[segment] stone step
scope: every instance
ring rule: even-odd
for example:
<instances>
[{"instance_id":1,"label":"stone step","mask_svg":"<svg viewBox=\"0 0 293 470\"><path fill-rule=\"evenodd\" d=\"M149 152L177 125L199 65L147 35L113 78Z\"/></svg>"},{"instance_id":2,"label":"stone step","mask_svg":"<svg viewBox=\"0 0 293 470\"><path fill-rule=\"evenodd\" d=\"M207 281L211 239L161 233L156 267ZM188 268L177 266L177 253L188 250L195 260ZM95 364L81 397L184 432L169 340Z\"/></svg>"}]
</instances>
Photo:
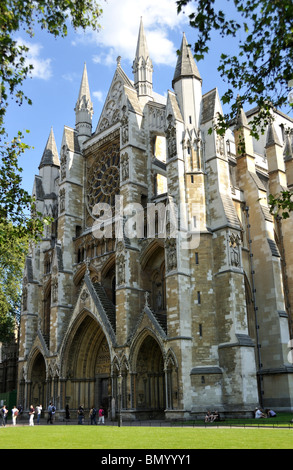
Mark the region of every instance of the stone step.
<instances>
[{"instance_id":1,"label":"stone step","mask_svg":"<svg viewBox=\"0 0 293 470\"><path fill-rule=\"evenodd\" d=\"M111 302L106 293L103 287L98 283L93 283L93 286L98 297L110 322L112 327L115 332L116 330L116 312L115 305Z\"/></svg>"}]
</instances>

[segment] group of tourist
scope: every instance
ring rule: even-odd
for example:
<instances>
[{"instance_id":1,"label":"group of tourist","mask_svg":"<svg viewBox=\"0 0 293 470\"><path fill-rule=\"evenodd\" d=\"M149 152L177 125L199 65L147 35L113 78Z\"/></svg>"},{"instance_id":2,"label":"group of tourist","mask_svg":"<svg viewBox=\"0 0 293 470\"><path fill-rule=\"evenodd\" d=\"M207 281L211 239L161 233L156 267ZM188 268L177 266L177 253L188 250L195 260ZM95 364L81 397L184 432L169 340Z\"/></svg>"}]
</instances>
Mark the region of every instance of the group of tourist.
<instances>
[{"instance_id":1,"label":"group of tourist","mask_svg":"<svg viewBox=\"0 0 293 470\"><path fill-rule=\"evenodd\" d=\"M255 410L255 417L256 419L263 418L273 418L277 416L275 412L271 409L268 409L264 411L262 410L258 407L256 407Z\"/></svg>"},{"instance_id":2,"label":"group of tourist","mask_svg":"<svg viewBox=\"0 0 293 470\"><path fill-rule=\"evenodd\" d=\"M101 407L97 412L97 410L94 406L90 409L89 416L91 425L97 425L97 421L96 419L98 413L98 424L105 424L105 413L103 407ZM80 405L78 409L78 424L83 424L84 422L84 416L85 414L83 405Z\"/></svg>"},{"instance_id":3,"label":"group of tourist","mask_svg":"<svg viewBox=\"0 0 293 470\"><path fill-rule=\"evenodd\" d=\"M267 409L264 411L262 410L258 407L255 408L255 412L254 414L256 419L263 418L273 418L277 416L276 412L275 411L271 409ZM220 420L220 416L218 411L211 412L208 410L205 416L205 422L211 422L218 421Z\"/></svg>"},{"instance_id":4,"label":"group of tourist","mask_svg":"<svg viewBox=\"0 0 293 470\"><path fill-rule=\"evenodd\" d=\"M220 416L218 411L211 412L208 410L205 417L205 422L211 422L218 421L220 420Z\"/></svg>"},{"instance_id":5,"label":"group of tourist","mask_svg":"<svg viewBox=\"0 0 293 470\"><path fill-rule=\"evenodd\" d=\"M0 411L0 417L2 420L2 426L4 426L5 427L7 423L8 415L9 410L7 409L6 405L3 405ZM22 410L22 407L20 406L16 407L15 404L11 411L12 415L12 422L14 426L16 425L16 421L17 417L21 414Z\"/></svg>"},{"instance_id":6,"label":"group of tourist","mask_svg":"<svg viewBox=\"0 0 293 470\"><path fill-rule=\"evenodd\" d=\"M90 424L105 424L105 413L103 407L98 410L93 406L90 410L89 414ZM34 426L34 421L35 415L37 418L37 424L40 424L40 420L43 408L41 404L34 407L32 404L29 408L29 426ZM15 426L18 418L22 412L22 407L20 406L16 407L15 404L11 411L12 417L12 424ZM47 424L53 424L54 420L54 416L56 411L54 404L50 402L48 407L48 411ZM8 417L8 413L9 411L4 404L0 410L0 418L2 421L2 426L6 426ZM85 411L83 405L80 405L77 411L78 419L78 424L84 424ZM70 406L66 405L65 414L65 419L68 420L70 419L70 414L69 407ZM98 416L98 423L97 422L97 414Z\"/></svg>"}]
</instances>

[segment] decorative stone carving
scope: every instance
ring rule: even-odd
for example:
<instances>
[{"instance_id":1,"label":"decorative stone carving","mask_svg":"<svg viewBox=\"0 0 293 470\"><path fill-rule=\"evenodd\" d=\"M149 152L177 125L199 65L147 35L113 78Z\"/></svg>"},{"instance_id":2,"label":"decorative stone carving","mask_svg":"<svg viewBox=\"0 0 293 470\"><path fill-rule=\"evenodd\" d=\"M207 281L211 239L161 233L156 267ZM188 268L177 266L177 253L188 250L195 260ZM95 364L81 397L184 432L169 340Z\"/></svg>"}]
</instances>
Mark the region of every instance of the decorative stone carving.
<instances>
[{"instance_id":1,"label":"decorative stone carving","mask_svg":"<svg viewBox=\"0 0 293 470\"><path fill-rule=\"evenodd\" d=\"M166 249L167 266L167 270L168 272L173 270L177 268L177 256L176 243L176 239L174 238L167 238L165 243Z\"/></svg>"},{"instance_id":2,"label":"decorative stone carving","mask_svg":"<svg viewBox=\"0 0 293 470\"><path fill-rule=\"evenodd\" d=\"M60 213L64 212L65 210L65 190L66 189L62 188L59 193L59 201Z\"/></svg>"},{"instance_id":3,"label":"decorative stone carving","mask_svg":"<svg viewBox=\"0 0 293 470\"><path fill-rule=\"evenodd\" d=\"M57 302L58 298L58 277L54 277L52 280L52 300L53 302Z\"/></svg>"},{"instance_id":4,"label":"decorative stone carving","mask_svg":"<svg viewBox=\"0 0 293 470\"><path fill-rule=\"evenodd\" d=\"M148 291L146 291L144 295L145 297L145 307L149 307L149 297L150 295Z\"/></svg>"},{"instance_id":5,"label":"decorative stone carving","mask_svg":"<svg viewBox=\"0 0 293 470\"><path fill-rule=\"evenodd\" d=\"M125 283L125 261L124 246L123 242L119 241L116 248L117 252L116 257L117 277L117 285L120 285Z\"/></svg>"},{"instance_id":6,"label":"decorative stone carving","mask_svg":"<svg viewBox=\"0 0 293 470\"><path fill-rule=\"evenodd\" d=\"M226 155L225 154L224 137L217 135L216 138L216 149L217 153L221 155L222 156Z\"/></svg>"},{"instance_id":7,"label":"decorative stone carving","mask_svg":"<svg viewBox=\"0 0 293 470\"><path fill-rule=\"evenodd\" d=\"M121 127L121 141L122 145L126 145L124 144L128 143L129 137L129 120L127 114L127 110L126 106L123 106L122 110Z\"/></svg>"},{"instance_id":8,"label":"decorative stone carving","mask_svg":"<svg viewBox=\"0 0 293 470\"><path fill-rule=\"evenodd\" d=\"M167 119L168 121L168 126L166 130L167 146L168 155L168 159L170 159L176 156L177 154L176 132L176 128L173 122L172 116L170 114Z\"/></svg>"},{"instance_id":9,"label":"decorative stone carving","mask_svg":"<svg viewBox=\"0 0 293 470\"><path fill-rule=\"evenodd\" d=\"M123 85L121 79L116 76L116 80L114 80L113 86L109 91L105 105L98 128L99 132L104 130L110 127L119 121L120 117L122 96Z\"/></svg>"},{"instance_id":10,"label":"decorative stone carving","mask_svg":"<svg viewBox=\"0 0 293 470\"><path fill-rule=\"evenodd\" d=\"M67 155L68 150L65 144L62 148L60 162L60 181L62 181L65 179L66 175L66 171Z\"/></svg>"},{"instance_id":11,"label":"decorative stone carving","mask_svg":"<svg viewBox=\"0 0 293 470\"><path fill-rule=\"evenodd\" d=\"M196 135L196 137L194 140L194 146L196 155L196 159L195 164L198 170L200 170L202 166L203 149L203 145L200 129Z\"/></svg>"},{"instance_id":12,"label":"decorative stone carving","mask_svg":"<svg viewBox=\"0 0 293 470\"><path fill-rule=\"evenodd\" d=\"M83 289L82 293L81 293L80 297L83 302L85 302L89 295L86 289Z\"/></svg>"},{"instance_id":13,"label":"decorative stone carving","mask_svg":"<svg viewBox=\"0 0 293 470\"><path fill-rule=\"evenodd\" d=\"M125 152L125 153L121 155L121 159L122 177L123 182L129 178L129 157L127 152Z\"/></svg>"},{"instance_id":14,"label":"decorative stone carving","mask_svg":"<svg viewBox=\"0 0 293 470\"><path fill-rule=\"evenodd\" d=\"M241 241L239 236L237 233L237 235L233 233L229 236L229 244L230 260L230 264L235 267L240 267L241 264L240 259L240 249Z\"/></svg>"},{"instance_id":15,"label":"decorative stone carving","mask_svg":"<svg viewBox=\"0 0 293 470\"><path fill-rule=\"evenodd\" d=\"M125 283L125 258L123 254L120 254L117 258L117 284L120 285Z\"/></svg>"}]
</instances>

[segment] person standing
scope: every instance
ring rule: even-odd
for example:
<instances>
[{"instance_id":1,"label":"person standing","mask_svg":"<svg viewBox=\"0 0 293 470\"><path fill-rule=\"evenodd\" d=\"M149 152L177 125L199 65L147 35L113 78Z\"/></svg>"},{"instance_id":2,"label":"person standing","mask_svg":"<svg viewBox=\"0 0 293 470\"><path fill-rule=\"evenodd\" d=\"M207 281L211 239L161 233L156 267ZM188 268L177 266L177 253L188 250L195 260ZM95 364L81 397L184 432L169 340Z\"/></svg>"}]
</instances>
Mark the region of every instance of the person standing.
<instances>
[{"instance_id":1,"label":"person standing","mask_svg":"<svg viewBox=\"0 0 293 470\"><path fill-rule=\"evenodd\" d=\"M104 411L103 407L100 407L99 412L99 424L104 424Z\"/></svg>"},{"instance_id":2,"label":"person standing","mask_svg":"<svg viewBox=\"0 0 293 470\"><path fill-rule=\"evenodd\" d=\"M15 405L14 406L12 410L12 418L13 426L17 425L16 424L16 420L19 413L19 412Z\"/></svg>"},{"instance_id":3,"label":"person standing","mask_svg":"<svg viewBox=\"0 0 293 470\"><path fill-rule=\"evenodd\" d=\"M89 414L91 422L91 425L97 425L96 416L97 412L94 406L93 406L90 411L90 414Z\"/></svg>"},{"instance_id":4,"label":"person standing","mask_svg":"<svg viewBox=\"0 0 293 470\"><path fill-rule=\"evenodd\" d=\"M78 424L81 425L83 424L84 418L84 410L83 405L80 405L78 409Z\"/></svg>"},{"instance_id":5,"label":"person standing","mask_svg":"<svg viewBox=\"0 0 293 470\"><path fill-rule=\"evenodd\" d=\"M65 419L68 420L70 419L70 414L69 405L67 404L65 408Z\"/></svg>"},{"instance_id":6,"label":"person standing","mask_svg":"<svg viewBox=\"0 0 293 470\"><path fill-rule=\"evenodd\" d=\"M53 424L53 407L51 402L50 401L48 408L48 414L47 425L50 421L50 424Z\"/></svg>"},{"instance_id":7,"label":"person standing","mask_svg":"<svg viewBox=\"0 0 293 470\"><path fill-rule=\"evenodd\" d=\"M37 423L39 426L40 422L40 419L42 411L42 406L41 404L36 407L37 419Z\"/></svg>"},{"instance_id":8,"label":"person standing","mask_svg":"<svg viewBox=\"0 0 293 470\"><path fill-rule=\"evenodd\" d=\"M34 405L31 405L29 411L29 426L34 426L34 418L35 410L33 406Z\"/></svg>"},{"instance_id":9,"label":"person standing","mask_svg":"<svg viewBox=\"0 0 293 470\"><path fill-rule=\"evenodd\" d=\"M5 427L7 423L7 417L8 411L5 404L4 406L3 404L2 410L1 408L2 420L2 425Z\"/></svg>"}]
</instances>

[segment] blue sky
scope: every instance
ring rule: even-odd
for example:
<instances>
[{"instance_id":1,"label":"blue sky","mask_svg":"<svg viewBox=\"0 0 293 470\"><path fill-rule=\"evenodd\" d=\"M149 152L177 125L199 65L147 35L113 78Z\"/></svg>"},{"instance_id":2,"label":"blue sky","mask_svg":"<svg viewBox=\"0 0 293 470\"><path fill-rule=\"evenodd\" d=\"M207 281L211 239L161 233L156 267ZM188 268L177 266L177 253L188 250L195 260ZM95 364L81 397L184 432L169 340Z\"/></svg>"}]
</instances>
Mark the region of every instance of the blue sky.
<instances>
[{"instance_id":1,"label":"blue sky","mask_svg":"<svg viewBox=\"0 0 293 470\"><path fill-rule=\"evenodd\" d=\"M16 135L18 130L24 131L29 128L30 133L25 135L25 142L34 147L21 157L23 187L31 194L35 174L38 174L38 166L52 126L58 149L60 148L64 125L74 127L75 123L74 109L78 95L84 64L86 62L92 100L94 105L93 130L96 126L116 68L116 58L121 55L121 66L130 79L133 79L132 64L135 54L140 21L142 16L149 50L154 69L153 78L154 91L164 95L168 89L172 89L172 80L176 63L176 50L180 48L183 31L191 45L196 39L196 32L188 25L188 11L193 6L189 6L185 14L178 15L175 0L110 0L100 1L104 12L100 22L103 28L98 34L91 31L83 33L70 30L66 38L55 39L44 31L36 30L35 35L31 40L21 31L15 36L21 41L28 42L30 49L29 61L35 66L32 77L27 79L24 86L24 92L34 101L32 106L25 104L20 107L14 104L10 105L6 117L6 126L10 137ZM227 86L220 77L217 69L221 52L235 52L236 45L230 40L225 40L217 37L213 42L209 53L205 59L197 64L203 81L203 94L217 86L221 97Z\"/></svg>"}]
</instances>

